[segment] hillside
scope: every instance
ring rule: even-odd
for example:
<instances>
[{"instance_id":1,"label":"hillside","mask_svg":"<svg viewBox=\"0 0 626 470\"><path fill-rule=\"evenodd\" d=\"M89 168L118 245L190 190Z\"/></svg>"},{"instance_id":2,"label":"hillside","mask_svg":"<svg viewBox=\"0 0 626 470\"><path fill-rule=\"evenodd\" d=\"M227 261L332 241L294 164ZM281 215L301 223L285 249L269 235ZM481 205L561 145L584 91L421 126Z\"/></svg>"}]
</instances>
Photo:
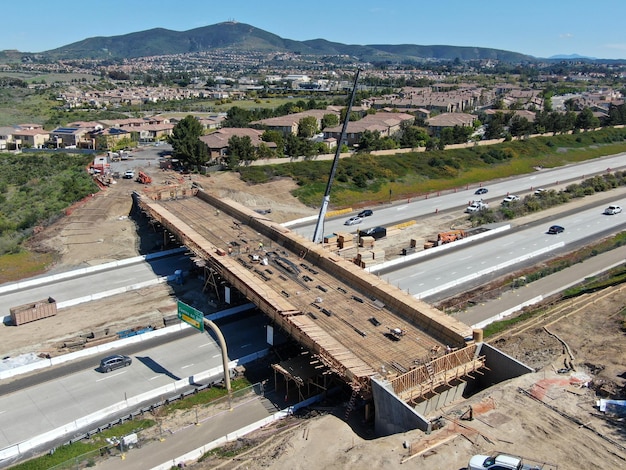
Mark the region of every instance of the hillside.
<instances>
[{"instance_id":1,"label":"hillside","mask_svg":"<svg viewBox=\"0 0 626 470\"><path fill-rule=\"evenodd\" d=\"M160 55L181 54L223 49L246 51L295 53L302 55L341 55L350 56L364 62L374 62L383 60L396 61L421 61L431 59L451 60L458 58L463 60L478 59L495 59L507 62L533 61L533 57L513 52L487 48L438 45L434 46L404 45L349 45L318 39L303 41L297 41L283 38L271 33L247 24L234 22L224 22L217 24L180 32L159 28L117 36L88 38L41 54L51 59L78 59L82 58L105 59L118 59Z\"/></svg>"}]
</instances>

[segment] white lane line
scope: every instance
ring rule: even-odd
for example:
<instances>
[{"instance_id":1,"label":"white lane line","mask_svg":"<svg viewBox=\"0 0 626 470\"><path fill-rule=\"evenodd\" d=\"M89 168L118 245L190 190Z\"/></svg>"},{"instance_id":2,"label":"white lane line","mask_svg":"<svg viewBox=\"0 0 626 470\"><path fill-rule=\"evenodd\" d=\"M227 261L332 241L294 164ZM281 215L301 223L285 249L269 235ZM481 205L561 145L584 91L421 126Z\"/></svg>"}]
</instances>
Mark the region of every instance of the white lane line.
<instances>
[{"instance_id":1,"label":"white lane line","mask_svg":"<svg viewBox=\"0 0 626 470\"><path fill-rule=\"evenodd\" d=\"M102 379L97 379L96 382L98 382L110 379L111 378L124 374L127 371L122 371L120 372L115 374L109 375L106 377L100 378Z\"/></svg>"},{"instance_id":2,"label":"white lane line","mask_svg":"<svg viewBox=\"0 0 626 470\"><path fill-rule=\"evenodd\" d=\"M181 367L181 369L185 369L193 366L195 364L191 363L193 364L189 364Z\"/></svg>"}]
</instances>

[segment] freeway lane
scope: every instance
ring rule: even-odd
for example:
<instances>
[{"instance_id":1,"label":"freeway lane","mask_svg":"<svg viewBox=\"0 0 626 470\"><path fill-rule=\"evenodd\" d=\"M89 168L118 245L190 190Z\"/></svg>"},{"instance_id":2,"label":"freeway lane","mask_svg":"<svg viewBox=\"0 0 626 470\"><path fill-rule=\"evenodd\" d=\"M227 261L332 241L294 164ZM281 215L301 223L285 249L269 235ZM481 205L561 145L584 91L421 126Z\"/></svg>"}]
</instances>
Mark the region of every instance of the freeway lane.
<instances>
[{"instance_id":1,"label":"freeway lane","mask_svg":"<svg viewBox=\"0 0 626 470\"><path fill-rule=\"evenodd\" d=\"M31 386L22 388L13 393L7 393L0 396L0 449L4 448L65 425L104 408L201 372L221 366L221 355L218 345L209 335L198 333L173 341L163 338L164 344L134 353L131 367L116 370L106 374L96 371L101 356L92 358L88 368ZM220 325L229 349L229 359L233 360L266 349L265 317L259 313L236 321L229 321Z\"/></svg>"},{"instance_id":2,"label":"freeway lane","mask_svg":"<svg viewBox=\"0 0 626 470\"><path fill-rule=\"evenodd\" d=\"M52 282L48 282L23 289L10 290L0 293L0 316L9 316L10 308L50 297L54 298L57 303L68 301L87 296L94 295L112 290L125 288L137 284L148 282L154 282L161 277L173 275L176 270L188 271L192 265L189 257L183 253L179 253L167 257L145 260L101 271L90 272ZM3 284L3 288L7 289L16 284Z\"/></svg>"},{"instance_id":3,"label":"freeway lane","mask_svg":"<svg viewBox=\"0 0 626 470\"><path fill-rule=\"evenodd\" d=\"M567 182L579 182L595 174L605 173L609 167L614 170L624 168L626 153L622 153L585 162L552 169L544 169L531 174L486 183L482 186L488 187L489 193L477 197L474 192L478 185L452 192L443 193L439 196L433 195L427 199L423 197L407 202L398 201L388 206L374 209L374 216L366 217L361 224L354 226L345 226L344 221L354 214L352 213L326 220L324 224L324 234L343 232L355 232L359 229L365 229L379 225L383 226L395 224L404 221L439 212L451 210L462 211L471 200L482 198L491 204L500 204L503 198L510 193L522 196L529 193L538 188L551 188L556 185L561 186ZM290 226L291 229L311 241L315 228L315 221Z\"/></svg>"},{"instance_id":4,"label":"freeway lane","mask_svg":"<svg viewBox=\"0 0 626 470\"><path fill-rule=\"evenodd\" d=\"M605 198L601 203L596 202L588 206L571 208L566 212L558 215L556 211L567 207L553 208L551 216L508 232L499 237L486 239L480 243L463 245L435 256L417 260L413 263L380 275L384 280L419 298L431 299L437 293L467 290L469 283L481 274L485 276L492 273L501 266L499 275L505 274L505 269L514 270L511 266L520 265L534 255L538 260L541 252L547 250L558 253L579 245L592 238L599 238L626 229L626 218L622 214L610 216L603 214L607 199L623 206L626 204L626 199ZM563 233L552 235L546 233L548 228L552 224L562 225L566 229Z\"/></svg>"}]
</instances>

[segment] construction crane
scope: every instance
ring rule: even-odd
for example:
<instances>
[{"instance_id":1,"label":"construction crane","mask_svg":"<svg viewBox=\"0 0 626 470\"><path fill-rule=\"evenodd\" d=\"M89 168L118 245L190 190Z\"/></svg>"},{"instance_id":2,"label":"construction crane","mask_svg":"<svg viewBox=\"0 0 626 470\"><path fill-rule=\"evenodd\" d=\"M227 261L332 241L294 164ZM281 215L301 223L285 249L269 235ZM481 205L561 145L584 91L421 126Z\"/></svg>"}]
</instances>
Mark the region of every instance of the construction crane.
<instances>
[{"instance_id":1,"label":"construction crane","mask_svg":"<svg viewBox=\"0 0 626 470\"><path fill-rule=\"evenodd\" d=\"M320 211L313 237L313 243L321 243L323 238L323 226L330 199L330 194L332 185L336 171L341 151L341 146L344 140L357 87L358 80L361 69L357 69L353 87L346 114L344 120L339 141L337 145L335 156L332 164L330 173Z\"/></svg>"}]
</instances>

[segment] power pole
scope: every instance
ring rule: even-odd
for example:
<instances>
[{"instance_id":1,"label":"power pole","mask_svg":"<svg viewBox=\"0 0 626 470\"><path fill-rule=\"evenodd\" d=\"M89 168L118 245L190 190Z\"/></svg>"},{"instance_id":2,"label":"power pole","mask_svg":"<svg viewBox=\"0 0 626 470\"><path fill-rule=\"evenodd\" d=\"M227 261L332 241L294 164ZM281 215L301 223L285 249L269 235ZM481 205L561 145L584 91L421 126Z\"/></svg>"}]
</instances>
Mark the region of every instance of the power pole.
<instances>
[{"instance_id":1,"label":"power pole","mask_svg":"<svg viewBox=\"0 0 626 470\"><path fill-rule=\"evenodd\" d=\"M355 95L359 76L361 69L357 69L353 87L350 99L341 132L334 159L332 164L331 169L319 215L313 237L313 243L321 243L323 238L323 226L330 199L330 194L332 185L335 175L340 156L342 143L345 137L346 131L350 116L351 110Z\"/></svg>"}]
</instances>

